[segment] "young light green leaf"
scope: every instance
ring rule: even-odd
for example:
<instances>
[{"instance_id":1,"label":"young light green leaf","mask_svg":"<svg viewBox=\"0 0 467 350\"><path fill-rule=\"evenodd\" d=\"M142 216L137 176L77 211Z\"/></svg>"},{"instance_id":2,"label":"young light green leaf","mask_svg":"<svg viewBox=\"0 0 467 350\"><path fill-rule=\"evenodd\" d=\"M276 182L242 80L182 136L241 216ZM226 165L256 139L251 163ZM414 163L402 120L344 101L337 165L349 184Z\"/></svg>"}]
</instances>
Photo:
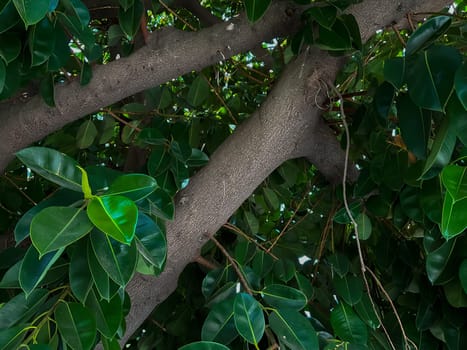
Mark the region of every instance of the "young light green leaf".
<instances>
[{"instance_id":1,"label":"young light green leaf","mask_svg":"<svg viewBox=\"0 0 467 350\"><path fill-rule=\"evenodd\" d=\"M95 230L90 234L90 239L92 248L99 263L113 281L124 288L133 276L135 271L137 260L137 254L136 243L134 242L130 245L124 244L115 240L99 231Z\"/></svg>"},{"instance_id":2,"label":"young light green leaf","mask_svg":"<svg viewBox=\"0 0 467 350\"><path fill-rule=\"evenodd\" d=\"M153 177L143 174L138 174L127 174L119 176L110 186L108 192L107 190L106 195L119 195L124 196L134 201L138 201L146 197L152 193L157 187L156 181Z\"/></svg>"},{"instance_id":3,"label":"young light green leaf","mask_svg":"<svg viewBox=\"0 0 467 350\"><path fill-rule=\"evenodd\" d=\"M307 299L305 295L301 291L291 287L284 285L276 284L272 284L267 286L261 291L261 295L264 300L273 307L280 309L286 308L290 309L299 310L303 308L307 303Z\"/></svg>"},{"instance_id":4,"label":"young light green leaf","mask_svg":"<svg viewBox=\"0 0 467 350\"><path fill-rule=\"evenodd\" d=\"M21 287L27 296L37 287L44 278L49 270L61 255L64 251L64 247L56 251L45 254L42 258L39 258L39 254L34 246L30 246L23 259L20 267L19 276L19 280Z\"/></svg>"},{"instance_id":5,"label":"young light green leaf","mask_svg":"<svg viewBox=\"0 0 467 350\"><path fill-rule=\"evenodd\" d=\"M91 350L94 346L94 342L97 330L95 318L88 309L78 303L64 302L60 302L56 308L54 314L57 326L65 342L74 350Z\"/></svg>"},{"instance_id":6,"label":"young light green leaf","mask_svg":"<svg viewBox=\"0 0 467 350\"><path fill-rule=\"evenodd\" d=\"M258 344L264 334L265 326L265 321L263 312L261 306L251 295L244 293L240 293L235 297L234 304L234 319L236 328L240 335L248 342L258 347Z\"/></svg>"},{"instance_id":7,"label":"young light green leaf","mask_svg":"<svg viewBox=\"0 0 467 350\"><path fill-rule=\"evenodd\" d=\"M26 166L41 176L63 187L79 192L81 192L81 173L77 167L77 162L63 153L57 151L46 147L29 147L17 152L16 155Z\"/></svg>"},{"instance_id":8,"label":"young light green leaf","mask_svg":"<svg viewBox=\"0 0 467 350\"><path fill-rule=\"evenodd\" d=\"M368 332L367 327L359 317L355 313L350 307L343 303L339 303L331 312L330 321L335 334L343 340L356 344L367 344L368 338Z\"/></svg>"},{"instance_id":9,"label":"young light green leaf","mask_svg":"<svg viewBox=\"0 0 467 350\"><path fill-rule=\"evenodd\" d=\"M272 330L278 337L289 349L300 350L319 349L318 338L316 332L310 322L301 314L297 310L283 309L274 310L269 316L269 323Z\"/></svg>"},{"instance_id":10,"label":"young light green leaf","mask_svg":"<svg viewBox=\"0 0 467 350\"><path fill-rule=\"evenodd\" d=\"M40 253L40 258L45 254L65 247L76 241L91 231L93 225L88 218L85 212L81 208L65 207L48 207L39 212L34 218L31 223L31 231L30 235L32 243Z\"/></svg>"},{"instance_id":11,"label":"young light green leaf","mask_svg":"<svg viewBox=\"0 0 467 350\"><path fill-rule=\"evenodd\" d=\"M238 333L235 327L233 305L233 299L230 298L215 305L211 310L205 320L201 332L201 339L207 341L215 341L224 344L228 344L238 337Z\"/></svg>"},{"instance_id":12,"label":"young light green leaf","mask_svg":"<svg viewBox=\"0 0 467 350\"><path fill-rule=\"evenodd\" d=\"M138 215L138 211L136 206L133 201L125 197L117 195L113 196L94 196L90 201L87 208L87 214L92 223L100 230L118 241L128 245L132 242L135 232Z\"/></svg>"}]
</instances>

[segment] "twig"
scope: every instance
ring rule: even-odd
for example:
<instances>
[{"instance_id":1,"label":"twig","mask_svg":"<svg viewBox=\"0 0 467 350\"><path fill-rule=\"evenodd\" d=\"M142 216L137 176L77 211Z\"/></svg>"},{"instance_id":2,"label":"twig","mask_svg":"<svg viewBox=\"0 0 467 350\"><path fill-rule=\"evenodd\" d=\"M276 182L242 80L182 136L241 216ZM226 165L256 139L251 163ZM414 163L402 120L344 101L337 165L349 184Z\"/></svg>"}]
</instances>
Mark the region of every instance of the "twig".
<instances>
[{"instance_id":1,"label":"twig","mask_svg":"<svg viewBox=\"0 0 467 350\"><path fill-rule=\"evenodd\" d=\"M391 24L391 26L398 39L401 43L404 46L402 47L406 47L406 45L405 41L402 37L399 31L395 26L394 24Z\"/></svg>"},{"instance_id":2,"label":"twig","mask_svg":"<svg viewBox=\"0 0 467 350\"><path fill-rule=\"evenodd\" d=\"M127 126L132 129L136 131L137 132L141 132L142 130L141 128L131 125L132 124L123 119L118 116L110 110L106 110L104 111L113 117L113 118Z\"/></svg>"},{"instance_id":3,"label":"twig","mask_svg":"<svg viewBox=\"0 0 467 350\"><path fill-rule=\"evenodd\" d=\"M198 30L195 28L190 24L183 18L176 13L161 0L159 0L159 3L170 13L176 18L177 18L182 22L189 28L193 31L195 32Z\"/></svg>"},{"instance_id":4,"label":"twig","mask_svg":"<svg viewBox=\"0 0 467 350\"><path fill-rule=\"evenodd\" d=\"M12 184L27 200L31 202L34 206L38 204L28 195L22 190L21 189L16 183L7 176L5 175L2 176L2 177Z\"/></svg>"},{"instance_id":5,"label":"twig","mask_svg":"<svg viewBox=\"0 0 467 350\"><path fill-rule=\"evenodd\" d=\"M223 98L222 98L217 90L211 83L208 78L209 77L206 77L204 73L201 73L203 77L207 82L210 87L213 91L216 96L221 103L226 109L229 115L233 121L235 125L238 125L238 122L234 116L232 112L225 102Z\"/></svg>"},{"instance_id":6,"label":"twig","mask_svg":"<svg viewBox=\"0 0 467 350\"><path fill-rule=\"evenodd\" d=\"M369 271L364 260L358 232L358 226L349 207L346 192L346 184L348 169L350 146L350 134L343 105L344 103L344 99L338 90L333 84L329 84L339 98L341 117L345 132L346 138L345 160L343 177L342 181L343 193L343 199L346 212L350 219L354 227L359 258L362 275L367 293L378 320L393 350L397 350L385 328L379 315L373 299L371 295L371 292L368 281L366 277L366 271ZM402 323L398 317L398 323L403 335L405 345L405 349L410 350L410 344L415 345L406 335ZM417 349L416 345L414 349ZM383 292L387 294L386 291Z\"/></svg>"},{"instance_id":7,"label":"twig","mask_svg":"<svg viewBox=\"0 0 467 350\"><path fill-rule=\"evenodd\" d=\"M240 270L237 264L224 247L219 243L215 237L211 237L211 239L219 249L224 255L230 263L238 276L240 282L248 294L253 295L253 293L248 284L243 274Z\"/></svg>"},{"instance_id":8,"label":"twig","mask_svg":"<svg viewBox=\"0 0 467 350\"><path fill-rule=\"evenodd\" d=\"M217 266L213 263L201 256L198 256L194 261L200 265L210 270L213 270L217 268Z\"/></svg>"}]
</instances>

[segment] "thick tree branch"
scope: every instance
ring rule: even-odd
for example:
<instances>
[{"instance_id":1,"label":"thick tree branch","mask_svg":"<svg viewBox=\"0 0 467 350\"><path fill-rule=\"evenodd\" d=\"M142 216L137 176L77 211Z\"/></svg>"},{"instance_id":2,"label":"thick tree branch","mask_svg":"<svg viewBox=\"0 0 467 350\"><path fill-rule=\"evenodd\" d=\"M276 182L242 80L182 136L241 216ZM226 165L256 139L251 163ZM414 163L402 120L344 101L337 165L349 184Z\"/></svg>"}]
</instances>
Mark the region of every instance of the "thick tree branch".
<instances>
[{"instance_id":1,"label":"thick tree branch","mask_svg":"<svg viewBox=\"0 0 467 350\"><path fill-rule=\"evenodd\" d=\"M270 8L270 12L253 26L242 16L226 23L222 23L195 33L183 32L171 29L159 31L152 35L149 44L127 58L123 58L105 65L95 67L93 79L87 86L80 86L78 80L64 87L57 87L55 94L56 107L52 108L45 105L39 96L34 97L25 103L9 104L0 104L0 114L2 123L0 131L0 171L4 170L15 152L59 129L63 126L103 107L108 106L140 91L159 85L188 72L201 69L242 52L248 51L260 42L291 33L299 23L299 13L285 3L280 2Z\"/></svg>"}]
</instances>

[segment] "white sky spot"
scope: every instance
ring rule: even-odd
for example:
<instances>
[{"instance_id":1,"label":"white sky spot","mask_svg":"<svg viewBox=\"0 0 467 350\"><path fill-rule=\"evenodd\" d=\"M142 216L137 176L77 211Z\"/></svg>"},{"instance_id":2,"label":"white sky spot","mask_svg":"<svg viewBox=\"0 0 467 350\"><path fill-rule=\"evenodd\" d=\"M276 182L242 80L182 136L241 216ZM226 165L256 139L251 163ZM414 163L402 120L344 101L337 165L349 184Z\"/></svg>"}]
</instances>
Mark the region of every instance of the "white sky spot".
<instances>
[{"instance_id":1,"label":"white sky spot","mask_svg":"<svg viewBox=\"0 0 467 350\"><path fill-rule=\"evenodd\" d=\"M303 265L307 262L313 260L307 256L300 256L298 260L301 265Z\"/></svg>"}]
</instances>

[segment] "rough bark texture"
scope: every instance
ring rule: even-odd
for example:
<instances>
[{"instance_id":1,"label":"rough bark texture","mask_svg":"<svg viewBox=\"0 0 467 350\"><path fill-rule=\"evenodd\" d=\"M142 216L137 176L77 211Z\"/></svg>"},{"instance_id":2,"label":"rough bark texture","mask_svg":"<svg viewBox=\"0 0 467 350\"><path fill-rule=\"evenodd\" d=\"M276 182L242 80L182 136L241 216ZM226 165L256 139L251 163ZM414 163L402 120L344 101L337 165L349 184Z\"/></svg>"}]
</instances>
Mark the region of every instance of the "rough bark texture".
<instances>
[{"instance_id":1,"label":"rough bark texture","mask_svg":"<svg viewBox=\"0 0 467 350\"><path fill-rule=\"evenodd\" d=\"M217 149L207 166L192 178L188 187L178 195L175 220L167 224L168 256L166 268L159 277L136 276L130 283L127 290L132 300L132 308L127 318L127 329L122 344L136 330L158 304L176 288L178 277L185 266L197 256L201 247L227 220L241 204L268 175L285 160L305 156L331 181L336 181L342 176L343 154L333 134L320 119L321 110L315 105L324 99L325 91L319 89L320 82L332 82L342 62L322 52L312 50L291 64L260 109ZM140 91L167 81L192 70L197 70L240 52L248 51L259 42L292 32L299 21L298 11L285 11L290 8L285 2L273 5L260 22L253 26L241 18L235 21L234 29L229 31L225 22L196 33L169 31L154 34L149 45L129 57L96 68L91 83L83 88L76 82L56 90L56 108L46 107L38 96L23 104L0 104L2 123L0 131L0 170L4 170L14 152L83 116ZM399 20L408 13L434 11L449 3L445 0L406 0L402 1L368 0L349 9L359 22L364 40L368 39L376 30Z\"/></svg>"}]
</instances>

